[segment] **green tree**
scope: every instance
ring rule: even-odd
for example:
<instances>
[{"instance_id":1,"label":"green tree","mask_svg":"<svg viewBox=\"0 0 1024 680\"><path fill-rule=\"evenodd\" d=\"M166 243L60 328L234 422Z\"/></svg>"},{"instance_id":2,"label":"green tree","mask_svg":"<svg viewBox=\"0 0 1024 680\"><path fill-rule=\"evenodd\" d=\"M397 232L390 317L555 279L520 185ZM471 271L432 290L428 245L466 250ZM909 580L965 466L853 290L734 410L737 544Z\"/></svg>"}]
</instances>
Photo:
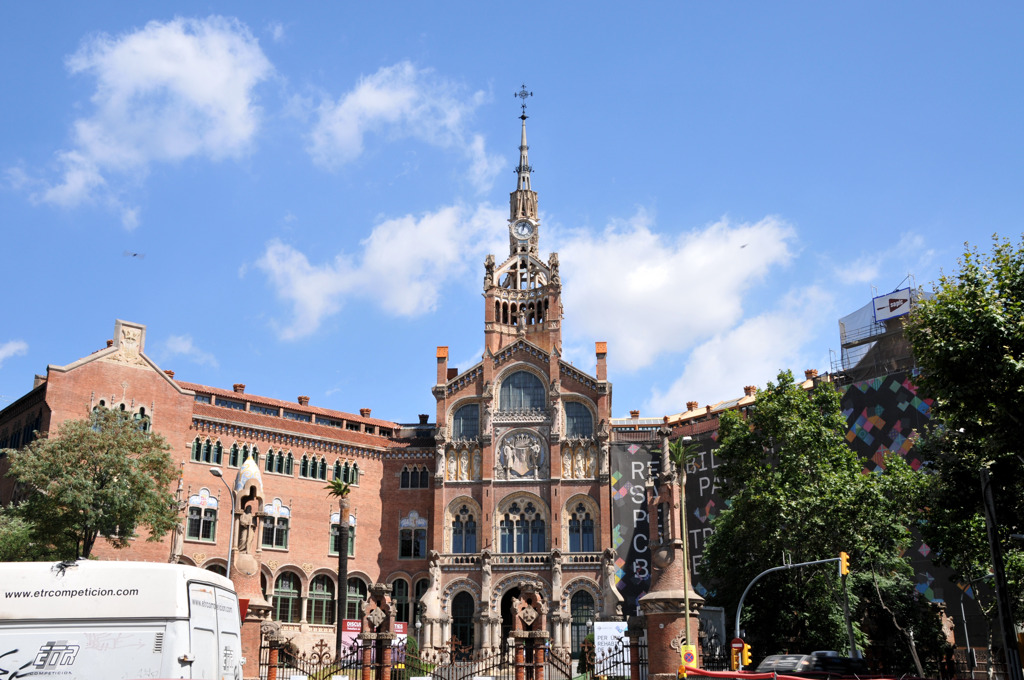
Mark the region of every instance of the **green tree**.
<instances>
[{"instance_id":1,"label":"green tree","mask_svg":"<svg viewBox=\"0 0 1024 680\"><path fill-rule=\"evenodd\" d=\"M998 522L996 538L1005 557L1007 583L1018 625L1024 623L1024 552L1010 535L1024 533L1024 448L1021 444L1024 395L1024 235L1019 245L994 236L992 252L983 254L966 244L956 273L941 276L933 296L920 302L909 317L906 330L922 373L917 382L934 401L936 427L926 433L917 447L931 476L923 504L923 534L940 559L966 581L989 573L991 561L981 498L979 472L987 468L991 479Z\"/></svg>"},{"instance_id":2,"label":"green tree","mask_svg":"<svg viewBox=\"0 0 1024 680\"><path fill-rule=\"evenodd\" d=\"M158 540L174 527L178 516L169 486L177 474L167 444L161 435L140 431L138 424L121 412L102 409L94 412L89 419L67 421L61 425L55 437L40 437L22 449L9 451L11 462L9 473L21 486L25 497L17 513L32 522L34 541L62 558L88 558L101 535L117 548L127 547L139 527L146 527L149 540Z\"/></svg>"},{"instance_id":3,"label":"green tree","mask_svg":"<svg viewBox=\"0 0 1024 680\"><path fill-rule=\"evenodd\" d=\"M33 523L19 514L17 506L7 508L0 508L0 562L25 561L30 561L38 559L47 559L51 556L45 550L41 551L37 549L33 536Z\"/></svg>"},{"instance_id":4,"label":"green tree","mask_svg":"<svg viewBox=\"0 0 1024 680\"><path fill-rule=\"evenodd\" d=\"M911 567L899 556L909 542L914 499L921 479L900 458L890 457L885 474L864 475L862 463L846 443L846 423L841 412L838 392L826 383L807 393L795 381L787 370L759 394L746 418L735 412L724 413L719 426L721 445L716 452L727 506L714 520L715 533L708 539L701 568L715 586L713 601L734 611L746 584L766 568L836 557L843 550L851 555L853 572L847 581L854 627L859 649L890 635L893 621L931 643L938 635L938 619L916 603ZM819 649L848 650L849 638L843 614L843 592L836 565L817 565L776 572L758 581L745 600L742 623L757 657L787 651L796 653ZM891 670L910 669L909 641L886 660ZM894 614L884 614L883 602Z\"/></svg>"}]
</instances>

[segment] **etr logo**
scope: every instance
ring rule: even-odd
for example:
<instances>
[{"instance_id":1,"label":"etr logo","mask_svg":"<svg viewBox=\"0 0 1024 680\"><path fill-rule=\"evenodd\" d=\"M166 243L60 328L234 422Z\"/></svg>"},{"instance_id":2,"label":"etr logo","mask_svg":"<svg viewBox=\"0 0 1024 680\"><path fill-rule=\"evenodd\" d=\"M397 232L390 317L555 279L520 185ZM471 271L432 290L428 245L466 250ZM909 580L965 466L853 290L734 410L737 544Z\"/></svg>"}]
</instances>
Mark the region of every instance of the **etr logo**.
<instances>
[{"instance_id":1,"label":"etr logo","mask_svg":"<svg viewBox=\"0 0 1024 680\"><path fill-rule=\"evenodd\" d=\"M72 665L80 648L78 645L71 645L67 644L67 640L60 640L58 641L50 641L41 646L32 663L32 666L39 669L47 669L51 670L55 669L59 666L65 666Z\"/></svg>"}]
</instances>

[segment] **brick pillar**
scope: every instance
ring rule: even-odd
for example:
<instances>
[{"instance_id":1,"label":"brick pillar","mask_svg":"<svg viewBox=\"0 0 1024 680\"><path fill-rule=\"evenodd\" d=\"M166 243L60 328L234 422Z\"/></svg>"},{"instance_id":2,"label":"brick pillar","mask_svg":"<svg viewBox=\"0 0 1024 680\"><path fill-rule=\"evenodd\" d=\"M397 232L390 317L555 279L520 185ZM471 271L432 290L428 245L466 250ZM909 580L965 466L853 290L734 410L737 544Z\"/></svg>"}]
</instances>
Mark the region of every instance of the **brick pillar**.
<instances>
[{"instance_id":1,"label":"brick pillar","mask_svg":"<svg viewBox=\"0 0 1024 680\"><path fill-rule=\"evenodd\" d=\"M522 638L516 637L515 640L515 680L526 680L525 655L524 643Z\"/></svg>"},{"instance_id":2,"label":"brick pillar","mask_svg":"<svg viewBox=\"0 0 1024 680\"><path fill-rule=\"evenodd\" d=\"M373 668L372 664L373 658L373 648L375 641L366 640L362 640L362 659L361 680L373 680Z\"/></svg>"}]
</instances>

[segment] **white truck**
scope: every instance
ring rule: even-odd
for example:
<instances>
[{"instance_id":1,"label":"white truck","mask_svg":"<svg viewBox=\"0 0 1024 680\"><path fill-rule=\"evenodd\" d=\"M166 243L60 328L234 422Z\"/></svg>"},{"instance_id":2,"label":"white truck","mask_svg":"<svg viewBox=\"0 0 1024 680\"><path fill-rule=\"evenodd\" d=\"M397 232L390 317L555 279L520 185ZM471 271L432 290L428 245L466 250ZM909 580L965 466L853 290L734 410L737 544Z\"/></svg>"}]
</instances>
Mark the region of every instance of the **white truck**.
<instances>
[{"instance_id":1,"label":"white truck","mask_svg":"<svg viewBox=\"0 0 1024 680\"><path fill-rule=\"evenodd\" d=\"M81 561L73 563L0 563L0 680L19 678L72 678L76 680L139 678L201 678L211 680L242 680L242 657L239 602L229 578L191 566L153 563Z\"/></svg>"}]
</instances>

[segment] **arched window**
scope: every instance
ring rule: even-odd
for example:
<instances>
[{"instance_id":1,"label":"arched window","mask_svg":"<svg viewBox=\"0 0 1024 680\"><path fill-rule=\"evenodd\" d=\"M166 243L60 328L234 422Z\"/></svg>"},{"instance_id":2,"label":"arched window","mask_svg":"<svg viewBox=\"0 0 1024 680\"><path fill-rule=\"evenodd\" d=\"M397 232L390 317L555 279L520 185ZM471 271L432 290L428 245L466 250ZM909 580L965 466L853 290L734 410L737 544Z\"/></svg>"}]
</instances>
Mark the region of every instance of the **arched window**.
<instances>
[{"instance_id":1,"label":"arched window","mask_svg":"<svg viewBox=\"0 0 1024 680\"><path fill-rule=\"evenodd\" d=\"M452 601L452 615L451 631L454 638L458 639L464 649L472 650L474 643L474 629L475 603L471 594L465 591L461 591L455 595ZM469 660L461 659L456 660Z\"/></svg>"},{"instance_id":2,"label":"arched window","mask_svg":"<svg viewBox=\"0 0 1024 680\"><path fill-rule=\"evenodd\" d=\"M454 414L452 420L452 436L453 440L470 439L475 438L479 436L479 405L474 403L461 406Z\"/></svg>"},{"instance_id":3,"label":"arched window","mask_svg":"<svg viewBox=\"0 0 1024 680\"><path fill-rule=\"evenodd\" d=\"M399 558L423 558L427 556L427 518L420 517L416 511L411 511L406 517L400 519L400 545Z\"/></svg>"},{"instance_id":4,"label":"arched window","mask_svg":"<svg viewBox=\"0 0 1024 680\"><path fill-rule=\"evenodd\" d=\"M591 594L583 589L573 595L570 601L571 623L571 650L572 658L579 658L581 644L588 633L588 623L592 624L595 614L594 600Z\"/></svg>"},{"instance_id":5,"label":"arched window","mask_svg":"<svg viewBox=\"0 0 1024 680\"><path fill-rule=\"evenodd\" d=\"M452 553L475 553L477 542L477 530L474 516L467 505L463 505L454 517L452 522L451 549Z\"/></svg>"},{"instance_id":6,"label":"arched window","mask_svg":"<svg viewBox=\"0 0 1024 680\"><path fill-rule=\"evenodd\" d=\"M292 453L289 451L285 457L284 474L291 476L293 472L293 467L294 461Z\"/></svg>"},{"instance_id":7,"label":"arched window","mask_svg":"<svg viewBox=\"0 0 1024 680\"><path fill-rule=\"evenodd\" d=\"M231 467L238 467L240 464L240 452L237 443L232 445L230 451L228 465Z\"/></svg>"},{"instance_id":8,"label":"arched window","mask_svg":"<svg viewBox=\"0 0 1024 680\"><path fill-rule=\"evenodd\" d=\"M358 463L353 463L350 473L348 481L354 485L358 485L359 481L359 470Z\"/></svg>"},{"instance_id":9,"label":"arched window","mask_svg":"<svg viewBox=\"0 0 1024 680\"><path fill-rule=\"evenodd\" d=\"M191 460L194 462L200 462L202 458L202 444L200 439L197 436L192 443L191 448Z\"/></svg>"},{"instance_id":10,"label":"arched window","mask_svg":"<svg viewBox=\"0 0 1024 680\"><path fill-rule=\"evenodd\" d=\"M589 409L582 403L573 401L569 401L564 403L566 416L566 435L568 438L579 437L593 437L593 418Z\"/></svg>"},{"instance_id":11,"label":"arched window","mask_svg":"<svg viewBox=\"0 0 1024 680\"><path fill-rule=\"evenodd\" d=\"M546 528L543 516L535 507L532 502L528 502L521 508L518 502L513 502L500 522L500 552L508 553L544 552L546 544Z\"/></svg>"},{"instance_id":12,"label":"arched window","mask_svg":"<svg viewBox=\"0 0 1024 680\"><path fill-rule=\"evenodd\" d=\"M499 409L503 411L512 410L532 410L545 408L546 392L543 383L534 375L526 371L518 371L509 376L502 382L499 395Z\"/></svg>"},{"instance_id":13,"label":"arched window","mask_svg":"<svg viewBox=\"0 0 1024 680\"><path fill-rule=\"evenodd\" d=\"M326 458L322 457L319 462L318 471L317 477L321 480L327 480L327 465Z\"/></svg>"},{"instance_id":14,"label":"arched window","mask_svg":"<svg viewBox=\"0 0 1024 680\"><path fill-rule=\"evenodd\" d=\"M367 586L362 580L356 577L348 578L348 585L346 615L346 619L358 619L362 603L365 601L367 594Z\"/></svg>"},{"instance_id":15,"label":"arched window","mask_svg":"<svg viewBox=\"0 0 1024 680\"><path fill-rule=\"evenodd\" d=\"M308 457L303 453L300 464L299 477L305 478L310 477L310 465Z\"/></svg>"},{"instance_id":16,"label":"arched window","mask_svg":"<svg viewBox=\"0 0 1024 680\"><path fill-rule=\"evenodd\" d=\"M275 581L274 604L274 619L280 622L292 623L299 622L301 616L299 578L292 572L282 572Z\"/></svg>"},{"instance_id":17,"label":"arched window","mask_svg":"<svg viewBox=\"0 0 1024 680\"><path fill-rule=\"evenodd\" d=\"M595 548L594 539L594 521L584 504L580 503L572 513L569 520L569 552L594 552Z\"/></svg>"},{"instance_id":18,"label":"arched window","mask_svg":"<svg viewBox=\"0 0 1024 680\"><path fill-rule=\"evenodd\" d=\"M212 572L223 576L227 576L227 570L225 566L218 564L210 564L204 568Z\"/></svg>"},{"instance_id":19,"label":"arched window","mask_svg":"<svg viewBox=\"0 0 1024 680\"><path fill-rule=\"evenodd\" d=\"M272 448L268 451L265 463L265 470L268 472L275 472L275 456Z\"/></svg>"},{"instance_id":20,"label":"arched window","mask_svg":"<svg viewBox=\"0 0 1024 680\"><path fill-rule=\"evenodd\" d=\"M307 622L316 625L330 625L334 624L335 603L334 584L328 575L320 574L313 579L310 585L309 596L307 602Z\"/></svg>"},{"instance_id":21,"label":"arched window","mask_svg":"<svg viewBox=\"0 0 1024 680\"><path fill-rule=\"evenodd\" d=\"M409 582L400 578L392 582L392 602L395 609L395 616L397 621L412 623L410 616Z\"/></svg>"},{"instance_id":22,"label":"arched window","mask_svg":"<svg viewBox=\"0 0 1024 680\"><path fill-rule=\"evenodd\" d=\"M204 487L197 493L188 498L188 513L186 529L186 539L208 542L216 542L216 531L218 499L212 495L208 489Z\"/></svg>"},{"instance_id":23,"label":"arched window","mask_svg":"<svg viewBox=\"0 0 1024 680\"><path fill-rule=\"evenodd\" d=\"M282 504L280 498L275 498L273 502L265 505L264 510L265 517L263 530L262 547L286 550L288 546L290 508Z\"/></svg>"},{"instance_id":24,"label":"arched window","mask_svg":"<svg viewBox=\"0 0 1024 680\"><path fill-rule=\"evenodd\" d=\"M223 450L223 446L219 440L214 443L213 450L213 460L216 465L220 465L222 462Z\"/></svg>"},{"instance_id":25,"label":"arched window","mask_svg":"<svg viewBox=\"0 0 1024 680\"><path fill-rule=\"evenodd\" d=\"M428 488L429 484L429 474L427 468L424 466L420 471L420 488Z\"/></svg>"}]
</instances>

